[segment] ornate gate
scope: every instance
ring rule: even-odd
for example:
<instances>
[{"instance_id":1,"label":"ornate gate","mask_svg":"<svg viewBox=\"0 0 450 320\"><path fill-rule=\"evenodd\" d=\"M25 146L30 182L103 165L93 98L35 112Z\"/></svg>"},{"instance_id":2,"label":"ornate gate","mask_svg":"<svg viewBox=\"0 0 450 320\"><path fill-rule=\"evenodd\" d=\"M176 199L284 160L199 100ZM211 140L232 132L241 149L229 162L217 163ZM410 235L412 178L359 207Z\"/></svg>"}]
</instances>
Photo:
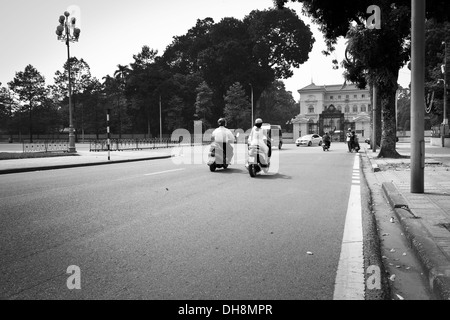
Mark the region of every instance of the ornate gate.
<instances>
[{"instance_id":1,"label":"ornate gate","mask_svg":"<svg viewBox=\"0 0 450 320\"><path fill-rule=\"evenodd\" d=\"M354 128L354 123L350 123L346 121L343 113L339 110L334 107L334 105L330 105L329 107L325 109L319 117L319 134L323 136L325 132L333 133L332 135L334 141L344 141L345 137L345 133L348 128L345 127L348 126Z\"/></svg>"}]
</instances>

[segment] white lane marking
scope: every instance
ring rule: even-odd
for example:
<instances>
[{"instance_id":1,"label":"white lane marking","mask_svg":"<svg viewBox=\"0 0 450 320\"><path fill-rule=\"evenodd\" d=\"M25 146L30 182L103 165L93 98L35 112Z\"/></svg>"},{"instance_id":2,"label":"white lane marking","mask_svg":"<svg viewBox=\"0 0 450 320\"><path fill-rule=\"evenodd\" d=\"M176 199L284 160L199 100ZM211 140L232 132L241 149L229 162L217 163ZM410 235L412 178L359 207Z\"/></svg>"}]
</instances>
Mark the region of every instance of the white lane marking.
<instances>
[{"instance_id":1,"label":"white lane marking","mask_svg":"<svg viewBox=\"0 0 450 320\"><path fill-rule=\"evenodd\" d=\"M365 293L364 260L363 249L363 240L361 200L360 180L352 180L352 184L351 188L346 217L344 231L338 268L336 276L333 300L365 300ZM359 171L360 160L359 155L356 155L353 168L354 172Z\"/></svg>"},{"instance_id":2,"label":"white lane marking","mask_svg":"<svg viewBox=\"0 0 450 320\"><path fill-rule=\"evenodd\" d=\"M162 174L174 172L181 171L185 170L185 168L179 168L181 169L176 169L163 171L157 172L152 173L144 174L144 176L149 176Z\"/></svg>"}]
</instances>

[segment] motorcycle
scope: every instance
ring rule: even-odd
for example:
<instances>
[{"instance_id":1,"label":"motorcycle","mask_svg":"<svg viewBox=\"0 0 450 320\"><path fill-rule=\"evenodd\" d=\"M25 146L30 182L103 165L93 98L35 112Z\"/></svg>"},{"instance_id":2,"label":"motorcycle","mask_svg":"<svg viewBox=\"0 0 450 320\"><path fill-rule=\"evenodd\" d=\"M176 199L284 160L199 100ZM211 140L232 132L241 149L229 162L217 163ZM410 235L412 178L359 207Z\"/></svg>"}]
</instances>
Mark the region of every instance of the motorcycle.
<instances>
[{"instance_id":1,"label":"motorcycle","mask_svg":"<svg viewBox=\"0 0 450 320\"><path fill-rule=\"evenodd\" d=\"M265 154L259 147L258 145L249 145L249 155L246 167L248 170L251 177L254 177L260 172L268 173L270 166L270 150L271 146L269 142L269 154Z\"/></svg>"},{"instance_id":2,"label":"motorcycle","mask_svg":"<svg viewBox=\"0 0 450 320\"><path fill-rule=\"evenodd\" d=\"M213 172L218 168L220 168L227 169L231 162L231 157L227 154L226 149L226 144L216 143L218 142L213 142L210 147L207 164L209 167L211 172Z\"/></svg>"},{"instance_id":3,"label":"motorcycle","mask_svg":"<svg viewBox=\"0 0 450 320\"><path fill-rule=\"evenodd\" d=\"M322 148L323 146L323 151L329 151L330 145L330 143L324 142L323 141Z\"/></svg>"}]
</instances>

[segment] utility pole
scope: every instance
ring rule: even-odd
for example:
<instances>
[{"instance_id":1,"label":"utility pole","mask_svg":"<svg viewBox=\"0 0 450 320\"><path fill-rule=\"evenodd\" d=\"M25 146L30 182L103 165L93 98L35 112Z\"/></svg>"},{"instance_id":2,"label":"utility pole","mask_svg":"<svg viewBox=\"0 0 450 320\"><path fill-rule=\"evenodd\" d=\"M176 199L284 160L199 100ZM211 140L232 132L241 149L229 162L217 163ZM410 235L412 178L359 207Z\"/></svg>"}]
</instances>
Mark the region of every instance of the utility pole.
<instances>
[{"instance_id":1,"label":"utility pole","mask_svg":"<svg viewBox=\"0 0 450 320\"><path fill-rule=\"evenodd\" d=\"M160 144L162 141L162 114L161 109L162 111L161 102L161 95L159 95L159 109L160 131Z\"/></svg>"},{"instance_id":2,"label":"utility pole","mask_svg":"<svg viewBox=\"0 0 450 320\"><path fill-rule=\"evenodd\" d=\"M252 84L249 84L251 88L251 128L253 127L254 123L254 103L253 99L254 101L253 94L253 88Z\"/></svg>"},{"instance_id":3,"label":"utility pole","mask_svg":"<svg viewBox=\"0 0 450 320\"><path fill-rule=\"evenodd\" d=\"M425 65L425 0L412 0L412 14L411 67L412 82L411 83L411 184L410 189L411 193L424 193L424 178L425 156L424 125L424 87Z\"/></svg>"},{"instance_id":4,"label":"utility pole","mask_svg":"<svg viewBox=\"0 0 450 320\"><path fill-rule=\"evenodd\" d=\"M445 147L445 137L448 126L447 109L447 80L446 76L447 58L447 49L446 40L441 43L444 44L444 62L442 66L443 80L442 78L444 88L443 101L443 122L441 127L442 127L441 131L442 147Z\"/></svg>"},{"instance_id":5,"label":"utility pole","mask_svg":"<svg viewBox=\"0 0 450 320\"><path fill-rule=\"evenodd\" d=\"M377 146L377 138L376 134L377 130L376 131L377 125L377 116L376 118L377 106L378 102L377 95L377 86L375 83L373 86L373 119L372 138L372 148L373 152L376 152Z\"/></svg>"}]
</instances>

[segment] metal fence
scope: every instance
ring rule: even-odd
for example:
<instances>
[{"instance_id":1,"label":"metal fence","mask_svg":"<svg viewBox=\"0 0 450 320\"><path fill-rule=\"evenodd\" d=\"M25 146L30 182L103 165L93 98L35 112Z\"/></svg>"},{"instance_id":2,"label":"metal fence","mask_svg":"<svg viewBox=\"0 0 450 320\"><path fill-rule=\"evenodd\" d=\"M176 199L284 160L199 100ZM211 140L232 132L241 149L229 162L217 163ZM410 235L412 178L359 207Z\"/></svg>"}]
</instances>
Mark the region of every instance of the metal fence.
<instances>
[{"instance_id":1,"label":"metal fence","mask_svg":"<svg viewBox=\"0 0 450 320\"><path fill-rule=\"evenodd\" d=\"M24 153L35 152L62 152L60 151L66 152L68 151L69 143L68 141L38 141L36 142L24 142L22 143L23 147L23 151Z\"/></svg>"},{"instance_id":2,"label":"metal fence","mask_svg":"<svg viewBox=\"0 0 450 320\"><path fill-rule=\"evenodd\" d=\"M176 141L169 139L151 138L153 139L111 139L110 144L110 151L138 150L148 149L167 148L175 147L185 144L180 141ZM95 140L90 142L90 151L93 152L108 151L108 146L106 138L101 140ZM209 143L208 141L203 143Z\"/></svg>"}]
</instances>

